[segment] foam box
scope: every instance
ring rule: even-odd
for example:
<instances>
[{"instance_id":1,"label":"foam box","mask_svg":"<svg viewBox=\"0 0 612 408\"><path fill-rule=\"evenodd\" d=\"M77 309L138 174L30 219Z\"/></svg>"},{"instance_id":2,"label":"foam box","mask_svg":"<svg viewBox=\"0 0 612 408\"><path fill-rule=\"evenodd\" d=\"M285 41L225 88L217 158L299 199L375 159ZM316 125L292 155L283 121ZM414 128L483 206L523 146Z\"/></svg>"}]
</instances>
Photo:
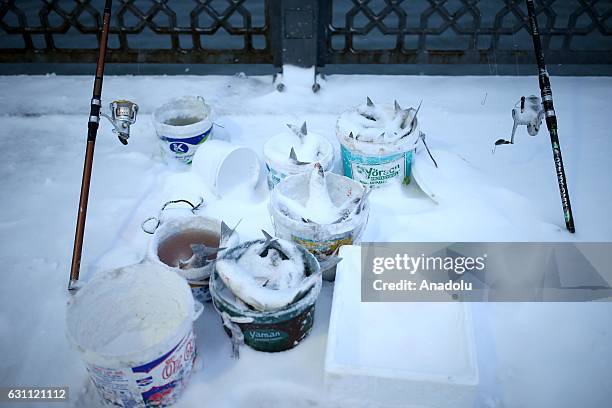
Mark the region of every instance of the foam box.
<instances>
[{"instance_id":1,"label":"foam box","mask_svg":"<svg viewBox=\"0 0 612 408\"><path fill-rule=\"evenodd\" d=\"M362 404L368 402L369 406L459 408L473 406L479 380L473 330L468 304L452 303L361 303L361 259L360 248L356 246L344 246L339 253L343 260L338 266L333 299L325 364L325 386L331 399Z\"/></svg>"}]
</instances>

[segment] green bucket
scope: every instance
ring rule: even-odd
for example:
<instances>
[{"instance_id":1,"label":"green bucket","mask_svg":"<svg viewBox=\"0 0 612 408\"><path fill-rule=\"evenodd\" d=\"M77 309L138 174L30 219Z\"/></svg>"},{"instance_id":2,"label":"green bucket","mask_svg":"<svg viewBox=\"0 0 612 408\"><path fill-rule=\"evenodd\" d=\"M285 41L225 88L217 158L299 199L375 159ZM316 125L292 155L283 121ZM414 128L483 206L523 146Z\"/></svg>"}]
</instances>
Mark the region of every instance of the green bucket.
<instances>
[{"instance_id":1,"label":"green bucket","mask_svg":"<svg viewBox=\"0 0 612 408\"><path fill-rule=\"evenodd\" d=\"M312 288L299 300L279 310L264 312L250 309L246 310L236 307L233 293L226 286L216 271L211 275L210 290L214 305L220 313L227 313L232 321L240 328L244 337L244 343L255 350L267 352L279 352L293 348L309 335L313 325L315 309L315 304L322 286L322 279L318 280ZM320 269L319 263L314 256L301 246L297 245L302 255L305 265L305 272L307 276L318 273ZM251 245L264 242L264 240L247 241L236 247L226 250L221 258L239 258ZM225 328L226 332L231 335L229 330Z\"/></svg>"}]
</instances>

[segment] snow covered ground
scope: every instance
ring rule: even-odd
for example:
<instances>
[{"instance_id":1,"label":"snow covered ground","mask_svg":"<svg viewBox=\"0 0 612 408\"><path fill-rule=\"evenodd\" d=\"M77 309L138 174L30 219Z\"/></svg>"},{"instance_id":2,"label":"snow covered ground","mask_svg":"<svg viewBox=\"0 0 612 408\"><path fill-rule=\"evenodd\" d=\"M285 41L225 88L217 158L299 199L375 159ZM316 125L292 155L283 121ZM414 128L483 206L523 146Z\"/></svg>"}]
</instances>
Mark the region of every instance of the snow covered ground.
<instances>
[{"instance_id":1,"label":"snow covered ground","mask_svg":"<svg viewBox=\"0 0 612 408\"><path fill-rule=\"evenodd\" d=\"M127 147L122 146L103 121L97 144L84 249L82 279L87 280L95 271L141 261L149 237L140 230L140 223L169 199L205 196L206 206L203 213L234 224L243 218L238 231L243 239L258 237L260 228L273 231L267 209L267 188L263 182L255 192L238 191L221 199L210 194L193 174L169 170L160 157L150 116L153 109L172 96L202 94L218 113L217 136L252 147L262 156L263 142L290 123L299 124L306 120L310 129L329 138L338 149L334 134L338 113L364 101L367 94L375 102L400 102L403 107L423 102L419 116L429 144L444 166L445 157L460 158L442 189L445 198L436 205L415 186L377 190L371 197L370 221L363 237L365 241L612 241L612 182L612 140L606 108L612 95L612 78L552 78L561 141L577 230L575 236L565 232L548 136L544 128L537 137L529 137L524 128L518 130L516 146L502 146L492 155L493 141L508 137L512 126L511 109L520 96L538 93L536 77L330 76L316 95L298 79L288 81L286 93L275 92L271 77L218 76L204 77L106 77L103 94L106 105L111 99L128 98L140 104L140 114ZM94 396L79 356L70 349L64 334L66 290L75 223L92 77L33 76L0 77L0 190L2 198L0 202L0 386L70 385L72 406L91 406ZM514 304L473 304L481 379L477 407L603 407L612 405L612 305L608 303L578 304ZM333 287L326 284L319 300L313 334L294 350L277 354L258 353L245 348L239 361L230 359L231 348L210 305L196 325L202 363L179 407L334 407L343 405L326 401L321 390L327 327Z\"/></svg>"}]
</instances>

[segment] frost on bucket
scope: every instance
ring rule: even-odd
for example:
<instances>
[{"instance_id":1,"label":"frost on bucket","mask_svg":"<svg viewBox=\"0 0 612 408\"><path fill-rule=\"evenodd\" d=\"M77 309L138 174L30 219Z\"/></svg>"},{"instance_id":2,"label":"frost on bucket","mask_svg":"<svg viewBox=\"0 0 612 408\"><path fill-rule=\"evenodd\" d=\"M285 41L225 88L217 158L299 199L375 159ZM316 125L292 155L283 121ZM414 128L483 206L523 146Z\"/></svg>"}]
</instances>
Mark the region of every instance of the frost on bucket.
<instances>
[{"instance_id":1,"label":"frost on bucket","mask_svg":"<svg viewBox=\"0 0 612 408\"><path fill-rule=\"evenodd\" d=\"M221 197L240 186L245 186L252 189L256 186L259 180L261 165L256 152L249 148L243 146L239 146L220 140L211 140L206 143L204 148L198 150L193 158L192 167L192 171L199 176L204 183L209 187L212 192Z\"/></svg>"},{"instance_id":2,"label":"frost on bucket","mask_svg":"<svg viewBox=\"0 0 612 408\"><path fill-rule=\"evenodd\" d=\"M242 341L256 350L272 352L286 350L294 347L309 334L313 324L315 303L321 289L322 281L318 261L302 247L289 241L274 239L266 234L266 239L251 241L242 244L223 253L216 261L216 272L211 279L211 292L214 304L222 317L225 328L231 335L235 346Z\"/></svg>"},{"instance_id":3,"label":"frost on bucket","mask_svg":"<svg viewBox=\"0 0 612 408\"><path fill-rule=\"evenodd\" d=\"M238 234L235 230L228 227L224 222L211 218L200 216L187 216L177 218L161 220L150 241L147 253L148 260L185 278L188 282L196 299L201 302L210 302L209 283L210 275L213 269L212 261L226 248L236 246L239 242Z\"/></svg>"},{"instance_id":4,"label":"frost on bucket","mask_svg":"<svg viewBox=\"0 0 612 408\"><path fill-rule=\"evenodd\" d=\"M100 274L89 282L70 299L67 312L67 334L72 344L80 353L85 363L91 379L106 405L125 407L149 407L170 405L178 399L188 381L196 355L196 345L193 330L193 322L203 310L199 302L195 303L185 280L170 272L153 264L141 263Z\"/></svg>"},{"instance_id":5,"label":"frost on bucket","mask_svg":"<svg viewBox=\"0 0 612 408\"><path fill-rule=\"evenodd\" d=\"M213 125L212 118L212 110L202 97L186 96L174 99L156 109L153 115L153 122L159 139L162 153L168 162L174 161L186 164L191 164L192 158L200 144L207 140L211 133Z\"/></svg>"},{"instance_id":6,"label":"frost on bucket","mask_svg":"<svg viewBox=\"0 0 612 408\"><path fill-rule=\"evenodd\" d=\"M318 162L322 165L325 170L329 170L333 164L333 147L329 141L323 136L308 131L305 121L301 127L288 124L289 130L273 137L268 140L264 146L264 153L267 169L268 167L268 185L271 190L283 179L289 175L298 174L310 171L313 163Z\"/></svg>"},{"instance_id":7,"label":"frost on bucket","mask_svg":"<svg viewBox=\"0 0 612 408\"><path fill-rule=\"evenodd\" d=\"M413 154L420 136L417 117L418 109L409 108L404 110L396 101L394 106L382 105L375 105L368 97L366 103L341 114L338 120L336 130L337 137L340 142L344 174L370 187L380 186L392 179L399 179L406 183L410 182L410 176Z\"/></svg>"},{"instance_id":8,"label":"frost on bucket","mask_svg":"<svg viewBox=\"0 0 612 408\"><path fill-rule=\"evenodd\" d=\"M317 257L324 272L324 279L333 280L333 268L337 262L335 256L339 247L358 242L367 222L369 210L367 199L369 192L360 183L343 176L324 172L321 166L316 164L312 172L287 177L272 191L269 207L277 236L285 239L292 240L303 246Z\"/></svg>"}]
</instances>

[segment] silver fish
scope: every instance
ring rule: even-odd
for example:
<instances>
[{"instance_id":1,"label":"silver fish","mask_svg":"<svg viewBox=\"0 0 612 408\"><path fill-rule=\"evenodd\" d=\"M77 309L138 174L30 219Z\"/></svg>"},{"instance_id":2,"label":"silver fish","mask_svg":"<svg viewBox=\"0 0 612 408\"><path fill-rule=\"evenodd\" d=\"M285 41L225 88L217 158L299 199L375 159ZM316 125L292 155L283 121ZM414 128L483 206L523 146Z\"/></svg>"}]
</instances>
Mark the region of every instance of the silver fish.
<instances>
[{"instance_id":1,"label":"silver fish","mask_svg":"<svg viewBox=\"0 0 612 408\"><path fill-rule=\"evenodd\" d=\"M294 147L291 147L289 157L292 162L293 163L297 165L306 165L310 164L310 162L306 162L300 161L297 157Z\"/></svg>"},{"instance_id":2,"label":"silver fish","mask_svg":"<svg viewBox=\"0 0 612 408\"><path fill-rule=\"evenodd\" d=\"M212 255L216 254L220 251L227 248L222 247L216 248L207 246L203 244L192 244L191 247L193 254L189 259L185 260L179 260L178 265L179 269L191 269L200 268L204 266L209 262L208 258Z\"/></svg>"},{"instance_id":3,"label":"silver fish","mask_svg":"<svg viewBox=\"0 0 612 408\"><path fill-rule=\"evenodd\" d=\"M265 241L263 245L262 250L259 252L259 256L264 257L268 255L268 249L272 248L277 250L281 255L284 259L288 259L288 257L282 250L282 249L278 243L278 238L276 238L271 235L266 231L262 229L262 232L265 238Z\"/></svg>"},{"instance_id":4,"label":"silver fish","mask_svg":"<svg viewBox=\"0 0 612 408\"><path fill-rule=\"evenodd\" d=\"M321 278L322 271L306 277L294 287L286 289L273 289L262 286L253 279L250 284L244 285L244 274L235 263L226 261L221 261L217 263L217 272L225 284L234 294L238 298L255 309L261 311L266 311L277 310L295 302L304 296Z\"/></svg>"},{"instance_id":5,"label":"silver fish","mask_svg":"<svg viewBox=\"0 0 612 408\"><path fill-rule=\"evenodd\" d=\"M307 126L305 121L299 129L297 126L290 124L286 124L303 143L303 139L307 134Z\"/></svg>"}]
</instances>

